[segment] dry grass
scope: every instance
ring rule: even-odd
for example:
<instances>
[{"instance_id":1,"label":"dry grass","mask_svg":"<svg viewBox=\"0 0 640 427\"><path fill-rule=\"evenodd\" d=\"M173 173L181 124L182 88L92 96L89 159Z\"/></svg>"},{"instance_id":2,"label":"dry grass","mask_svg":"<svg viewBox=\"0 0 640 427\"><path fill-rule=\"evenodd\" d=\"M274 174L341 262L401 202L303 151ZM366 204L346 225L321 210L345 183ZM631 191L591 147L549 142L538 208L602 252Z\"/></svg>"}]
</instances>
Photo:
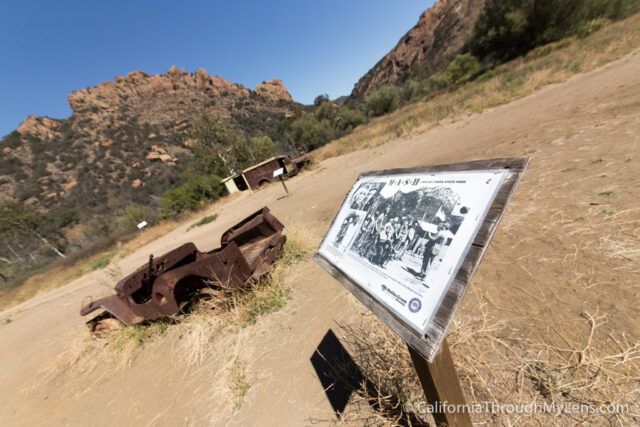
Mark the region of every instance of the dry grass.
<instances>
[{"instance_id":1,"label":"dry grass","mask_svg":"<svg viewBox=\"0 0 640 427\"><path fill-rule=\"evenodd\" d=\"M146 230L133 239L124 244L118 243L104 251L86 258L81 258L69 266L56 267L43 273L33 275L21 285L4 290L0 294L0 310L4 310L28 300L38 295L67 284L93 271L107 267L114 258L122 258L132 252L137 248L150 242L166 234L181 224L175 221L167 221Z\"/></svg>"},{"instance_id":2,"label":"dry grass","mask_svg":"<svg viewBox=\"0 0 640 427\"><path fill-rule=\"evenodd\" d=\"M213 299L200 302L191 312L181 315L175 325L170 326L173 333L181 337L176 347L176 352L183 363L194 368L202 365L209 357L214 349L212 337L221 334L236 333L240 330L256 323L261 316L281 310L287 303L290 297L290 285L295 278L293 266L309 259L314 249L313 242L309 238L310 228L305 225L293 223L286 226L285 231L287 240L278 258L268 273L250 287L238 290L220 291Z\"/></svg>"},{"instance_id":3,"label":"dry grass","mask_svg":"<svg viewBox=\"0 0 640 427\"><path fill-rule=\"evenodd\" d=\"M75 395L83 393L107 378L114 369L130 368L135 361L148 356L149 349L158 344L169 344L173 349L174 364L193 374L210 365L212 361L220 359L221 349L226 354L234 347L222 370L228 370L226 386L230 392L234 412L239 409L248 390L247 375L248 363L238 358L240 350L237 341L246 327L255 323L264 315L279 311L287 304L291 281L295 279L292 270L297 263L310 259L314 246L308 238L309 230L307 226L292 224L285 228L287 240L280 255L269 273L247 289L231 292L221 292L215 299L197 302L187 312L168 318L128 327L121 327L101 338L93 338L85 328L78 329L63 338L65 349L44 368L41 377L30 386L28 392L45 384L60 383L66 391Z\"/></svg>"},{"instance_id":4,"label":"dry grass","mask_svg":"<svg viewBox=\"0 0 640 427\"><path fill-rule=\"evenodd\" d=\"M497 106L507 103L530 94L549 84L565 81L577 73L593 70L607 63L620 58L640 46L640 13L627 19L609 25L585 38L574 37L537 48L524 57L512 61L486 73L478 79L452 91L431 95L424 100L404 107L392 113L372 120L369 124L358 127L350 134L332 142L311 153L315 160L322 160L355 151L380 145L396 138L416 132L421 132L443 121L450 121Z\"/></svg>"},{"instance_id":5,"label":"dry grass","mask_svg":"<svg viewBox=\"0 0 640 427\"><path fill-rule=\"evenodd\" d=\"M473 423L492 425L630 425L639 420L640 382L640 341L631 343L625 334L609 330L603 332L612 339L609 345L596 344L595 334L605 327L607 316L596 309L593 313L583 312L581 317L588 332L582 341L569 338L567 332L559 325L553 332L562 338L564 345L524 338L512 330L508 321L497 321L490 316L487 303L482 302L472 315L458 316L448 338L458 373L469 405L490 402L502 405L518 405L525 408L533 404L540 408L545 405L557 411L565 404L591 408L618 406L617 413L563 413L561 417L553 413L514 414L482 412L472 414ZM414 407L425 399L404 342L372 315L366 315L360 324L340 326L338 334L365 378L358 387L354 387L349 409L339 423L358 423L368 425L408 425L433 422L430 415L417 413L409 414L402 412L402 404L408 402ZM352 375L353 369L336 367L336 382ZM482 296L475 293L474 297L482 300Z\"/></svg>"},{"instance_id":6,"label":"dry grass","mask_svg":"<svg viewBox=\"0 0 640 427\"><path fill-rule=\"evenodd\" d=\"M37 295L54 289L75 280L79 277L92 271L106 267L117 252L109 251L103 253L97 254L87 258L79 260L70 266L58 267L52 269L44 273L34 275L28 279L21 285L4 290L0 294L0 310L4 310L21 303Z\"/></svg>"}]
</instances>

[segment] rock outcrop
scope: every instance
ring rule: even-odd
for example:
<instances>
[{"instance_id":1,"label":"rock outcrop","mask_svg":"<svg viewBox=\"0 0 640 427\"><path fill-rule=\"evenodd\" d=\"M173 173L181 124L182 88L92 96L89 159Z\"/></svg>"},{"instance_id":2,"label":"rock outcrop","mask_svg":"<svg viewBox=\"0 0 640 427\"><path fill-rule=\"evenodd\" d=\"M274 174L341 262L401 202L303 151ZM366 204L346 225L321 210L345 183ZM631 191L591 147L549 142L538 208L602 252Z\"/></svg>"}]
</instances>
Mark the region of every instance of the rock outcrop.
<instances>
[{"instance_id":1,"label":"rock outcrop","mask_svg":"<svg viewBox=\"0 0 640 427\"><path fill-rule=\"evenodd\" d=\"M60 124L59 121L53 120L47 117L40 117L32 115L25 119L21 125L17 129L17 131L20 135L25 136L29 135L34 136L42 140L50 140L59 135Z\"/></svg>"},{"instance_id":2,"label":"rock outcrop","mask_svg":"<svg viewBox=\"0 0 640 427\"><path fill-rule=\"evenodd\" d=\"M119 76L115 78L114 82L105 82L93 87L73 92L68 97L69 104L75 114L97 109L114 109L123 104L129 103L131 99L156 98L162 94L178 95L189 92L203 92L210 96L248 97L250 93L248 89L240 85L234 84L220 77L208 75L207 71L201 68L194 73L189 73L174 66L165 74L160 74L151 76L141 71L133 71L125 77Z\"/></svg>"},{"instance_id":3,"label":"rock outcrop","mask_svg":"<svg viewBox=\"0 0 640 427\"><path fill-rule=\"evenodd\" d=\"M287 101L293 101L290 94L284 85L283 82L278 79L272 79L272 80L263 82L263 83L255 86L254 90L257 95L267 99L271 101L278 101L282 100Z\"/></svg>"},{"instance_id":4,"label":"rock outcrop","mask_svg":"<svg viewBox=\"0 0 640 427\"><path fill-rule=\"evenodd\" d=\"M417 24L403 36L396 46L357 82L351 94L351 98L360 98L383 85L396 83L401 77L408 75L418 75L422 77L427 77L442 68L450 57L454 55L464 44L473 27L474 22L482 10L486 0L439 0L429 9L422 14Z\"/></svg>"}]
</instances>

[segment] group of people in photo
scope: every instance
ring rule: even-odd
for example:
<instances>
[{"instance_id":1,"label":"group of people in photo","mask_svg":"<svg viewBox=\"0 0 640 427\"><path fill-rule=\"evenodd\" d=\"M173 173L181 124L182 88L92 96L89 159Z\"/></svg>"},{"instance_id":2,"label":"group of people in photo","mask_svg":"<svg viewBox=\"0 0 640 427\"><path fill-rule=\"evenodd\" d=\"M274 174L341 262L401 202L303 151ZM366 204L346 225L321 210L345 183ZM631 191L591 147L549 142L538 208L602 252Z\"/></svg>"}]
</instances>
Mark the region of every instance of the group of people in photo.
<instances>
[{"instance_id":1,"label":"group of people in photo","mask_svg":"<svg viewBox=\"0 0 640 427\"><path fill-rule=\"evenodd\" d=\"M377 212L377 214L365 218L359 233L356 237L351 248L374 265L385 267L389 261L402 259L406 254L422 256L423 260L420 275L424 277L428 268L433 262L448 240L447 233L450 227L449 223L445 221L439 224L437 233L429 233L424 231L418 221L409 216L397 217L390 217L384 212Z\"/></svg>"},{"instance_id":2,"label":"group of people in photo","mask_svg":"<svg viewBox=\"0 0 640 427\"><path fill-rule=\"evenodd\" d=\"M393 196L383 197L380 193L383 185L375 183L361 185L349 203L350 213L343 219L334 241L333 245L343 251L349 250L368 262L381 268L386 268L391 261L401 261L399 266L408 271L422 283L445 246L450 245L461 218L446 215L450 209L443 209L445 203L449 202L436 199L431 203L440 203L440 207L429 214L429 219L425 222L425 195L420 193L408 193L396 192ZM410 203L415 199L420 203Z\"/></svg>"},{"instance_id":3,"label":"group of people in photo","mask_svg":"<svg viewBox=\"0 0 640 427\"><path fill-rule=\"evenodd\" d=\"M350 249L371 263L383 268L392 260L399 260L408 254L415 257L422 257L421 270L416 274L420 278L425 278L428 269L434 262L444 246L449 243L452 236L449 222L444 220L437 227L437 232L433 233L427 232L420 226L420 222L409 216L397 217L390 217L386 211L379 211L374 214L366 216L353 240L346 241L346 236L351 235L352 228L357 226L359 216L353 212L343 222L335 241L336 246L341 246L345 247L351 243Z\"/></svg>"}]
</instances>

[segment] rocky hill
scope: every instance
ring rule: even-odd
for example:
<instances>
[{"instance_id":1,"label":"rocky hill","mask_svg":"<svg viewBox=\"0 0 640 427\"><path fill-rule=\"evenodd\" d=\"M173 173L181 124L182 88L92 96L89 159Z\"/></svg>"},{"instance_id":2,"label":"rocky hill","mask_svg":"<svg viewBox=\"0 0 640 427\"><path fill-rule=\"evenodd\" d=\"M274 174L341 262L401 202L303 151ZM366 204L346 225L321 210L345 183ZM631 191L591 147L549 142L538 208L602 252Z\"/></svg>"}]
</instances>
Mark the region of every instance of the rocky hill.
<instances>
[{"instance_id":1,"label":"rocky hill","mask_svg":"<svg viewBox=\"0 0 640 427\"><path fill-rule=\"evenodd\" d=\"M394 84L400 80L410 76L426 77L440 70L455 53L464 45L476 19L482 10L486 0L439 0L421 15L417 24L403 36L396 46L357 82L351 94L351 99L358 99L383 85Z\"/></svg>"},{"instance_id":2,"label":"rocky hill","mask_svg":"<svg viewBox=\"0 0 640 427\"><path fill-rule=\"evenodd\" d=\"M86 220L101 211L118 209L132 203L148 204L149 197L157 197L165 190L181 183L180 165L189 158L189 131L192 120L201 109L222 120L227 126L235 128L249 136L272 133L282 121L300 107L292 98L281 81L276 79L257 85L253 90L207 73L203 68L192 74L173 66L166 74L150 75L137 70L123 77L71 93L67 99L73 111L71 118L61 120L31 116L0 142L0 199L11 198L41 208L75 210L76 220Z\"/></svg>"}]
</instances>

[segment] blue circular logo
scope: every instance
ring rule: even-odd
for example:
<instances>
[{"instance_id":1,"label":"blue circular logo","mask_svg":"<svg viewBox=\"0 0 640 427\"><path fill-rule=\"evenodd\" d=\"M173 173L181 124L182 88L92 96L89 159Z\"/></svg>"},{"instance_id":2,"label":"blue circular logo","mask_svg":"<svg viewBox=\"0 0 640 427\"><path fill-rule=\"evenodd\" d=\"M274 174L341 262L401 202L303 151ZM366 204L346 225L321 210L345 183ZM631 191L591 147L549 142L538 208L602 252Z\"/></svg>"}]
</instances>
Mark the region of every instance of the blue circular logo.
<instances>
[{"instance_id":1,"label":"blue circular logo","mask_svg":"<svg viewBox=\"0 0 640 427\"><path fill-rule=\"evenodd\" d=\"M416 298L413 298L409 301L408 306L409 310L414 313L418 312L421 308L421 302L420 300Z\"/></svg>"}]
</instances>

